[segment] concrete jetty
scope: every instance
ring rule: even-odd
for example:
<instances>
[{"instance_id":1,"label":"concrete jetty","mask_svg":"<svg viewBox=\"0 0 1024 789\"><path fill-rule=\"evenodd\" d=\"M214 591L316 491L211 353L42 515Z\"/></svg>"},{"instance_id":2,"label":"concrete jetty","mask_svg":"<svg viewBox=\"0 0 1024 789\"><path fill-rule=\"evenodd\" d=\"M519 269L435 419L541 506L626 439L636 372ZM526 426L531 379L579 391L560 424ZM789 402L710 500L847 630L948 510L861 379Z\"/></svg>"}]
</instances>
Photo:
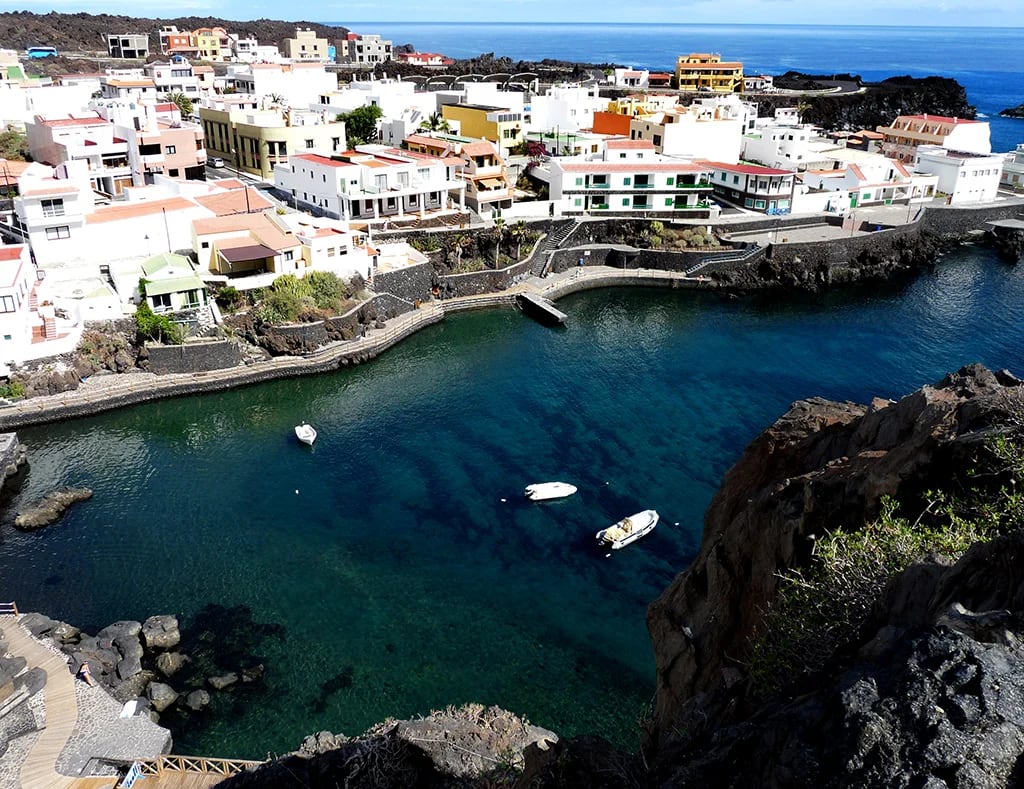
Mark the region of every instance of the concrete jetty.
<instances>
[{"instance_id":1,"label":"concrete jetty","mask_svg":"<svg viewBox=\"0 0 1024 789\"><path fill-rule=\"evenodd\" d=\"M553 303L546 298L537 294L529 292L522 292L517 295L517 302L522 309L524 313L547 325L563 325L569 316L554 307Z\"/></svg>"}]
</instances>

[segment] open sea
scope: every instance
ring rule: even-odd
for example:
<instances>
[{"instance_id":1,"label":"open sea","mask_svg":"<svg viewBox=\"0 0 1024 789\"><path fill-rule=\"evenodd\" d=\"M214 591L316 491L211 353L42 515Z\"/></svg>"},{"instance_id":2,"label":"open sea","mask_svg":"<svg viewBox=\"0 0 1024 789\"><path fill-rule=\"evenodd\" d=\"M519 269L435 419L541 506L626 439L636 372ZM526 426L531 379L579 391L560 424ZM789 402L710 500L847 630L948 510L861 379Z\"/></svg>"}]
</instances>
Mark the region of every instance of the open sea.
<instances>
[{"instance_id":1,"label":"open sea","mask_svg":"<svg viewBox=\"0 0 1024 789\"><path fill-rule=\"evenodd\" d=\"M977 108L980 119L990 121L992 151L1008 151L1024 140L1024 120L997 117L1000 110L1024 104L1024 27L983 28L787 25L590 24L584 23L424 23L333 21L362 33L375 33L398 44L412 43L418 51L440 52L455 58L469 58L488 52L518 60L558 59L577 62L613 63L662 71L673 71L677 55L693 52L718 52L725 59L743 61L745 73L782 74L790 70L819 74L852 73L872 82L897 75L925 76L936 75L955 79L967 89L969 102Z\"/></svg>"},{"instance_id":2,"label":"open sea","mask_svg":"<svg viewBox=\"0 0 1024 789\"><path fill-rule=\"evenodd\" d=\"M352 735L389 716L408 717L467 701L501 705L565 736L592 731L629 746L654 691L653 663L644 623L645 608L697 552L705 509L725 472L754 437L799 398L816 396L865 402L876 396L896 398L971 361L1024 373L1024 266L1004 266L986 249L967 246L912 279L811 295L758 295L728 302L713 294L637 289L591 291L559 301L569 326L551 331L506 308L451 317L361 367L206 396L165 401L82 420L20 431L32 468L0 517L0 597L93 631L116 620L176 612L187 627L206 606L247 607L255 621L279 627L245 646L267 666L263 684L216 695L207 722L176 735L177 753L257 758L294 749L306 734L325 729ZM459 57L483 52L668 67L676 52L711 49L765 71L853 71L872 79L901 73L953 75L987 115L1024 101L1023 31L524 25L380 25L358 28ZM9 525L15 509L61 485L90 486L96 495L43 532L21 534ZM653 506L663 517L654 534L610 557L593 548L593 533L623 516ZM563 501L531 505L519 496L527 483L559 479L577 484L580 493ZM1006 149L1024 138L1024 122L992 119L994 147ZM321 433L313 449L297 445L291 428L305 419Z\"/></svg>"}]
</instances>

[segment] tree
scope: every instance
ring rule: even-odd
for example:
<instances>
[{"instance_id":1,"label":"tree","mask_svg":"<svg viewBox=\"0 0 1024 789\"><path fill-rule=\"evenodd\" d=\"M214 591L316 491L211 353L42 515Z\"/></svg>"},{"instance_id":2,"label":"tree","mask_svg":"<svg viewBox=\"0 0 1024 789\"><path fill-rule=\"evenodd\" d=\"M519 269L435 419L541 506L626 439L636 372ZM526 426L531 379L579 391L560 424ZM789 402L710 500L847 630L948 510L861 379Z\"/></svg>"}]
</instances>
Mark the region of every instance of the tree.
<instances>
[{"instance_id":1,"label":"tree","mask_svg":"<svg viewBox=\"0 0 1024 789\"><path fill-rule=\"evenodd\" d=\"M523 240L526 238L528 231L524 221L520 219L509 231L509 235L516 244L516 260L520 260L521 247Z\"/></svg>"},{"instance_id":2,"label":"tree","mask_svg":"<svg viewBox=\"0 0 1024 789\"><path fill-rule=\"evenodd\" d=\"M438 112L434 112L420 123L419 129L435 132L438 131L447 133L451 130L449 122Z\"/></svg>"},{"instance_id":3,"label":"tree","mask_svg":"<svg viewBox=\"0 0 1024 789\"><path fill-rule=\"evenodd\" d=\"M494 220L494 225L492 233L495 244L495 268L499 267L498 266L500 251L500 245L505 234L505 221L500 216Z\"/></svg>"},{"instance_id":4,"label":"tree","mask_svg":"<svg viewBox=\"0 0 1024 789\"><path fill-rule=\"evenodd\" d=\"M460 268L463 250L469 246L472 242L471 238L464 234L458 232L452 239L452 243L456 257L456 269Z\"/></svg>"},{"instance_id":5,"label":"tree","mask_svg":"<svg viewBox=\"0 0 1024 789\"><path fill-rule=\"evenodd\" d=\"M7 130L0 133L0 158L6 159L12 161L30 161L27 136L20 133L14 130Z\"/></svg>"},{"instance_id":6,"label":"tree","mask_svg":"<svg viewBox=\"0 0 1024 789\"><path fill-rule=\"evenodd\" d=\"M374 105L366 105L346 113L342 113L337 116L338 121L344 122L348 147L375 141L378 137L377 123L382 115L381 107Z\"/></svg>"},{"instance_id":7,"label":"tree","mask_svg":"<svg viewBox=\"0 0 1024 789\"><path fill-rule=\"evenodd\" d=\"M183 93L179 92L170 92L164 96L164 101L177 105L183 117L191 117L193 110L193 103L191 99Z\"/></svg>"}]
</instances>

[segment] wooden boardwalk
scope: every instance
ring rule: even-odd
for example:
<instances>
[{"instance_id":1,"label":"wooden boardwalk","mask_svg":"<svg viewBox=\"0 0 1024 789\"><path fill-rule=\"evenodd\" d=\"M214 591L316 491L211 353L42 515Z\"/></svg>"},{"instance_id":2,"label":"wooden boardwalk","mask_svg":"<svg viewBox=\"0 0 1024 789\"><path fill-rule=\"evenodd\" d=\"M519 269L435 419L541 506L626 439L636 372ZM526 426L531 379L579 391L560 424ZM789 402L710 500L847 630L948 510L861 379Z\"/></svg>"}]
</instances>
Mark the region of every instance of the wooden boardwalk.
<instances>
[{"instance_id":1,"label":"wooden boardwalk","mask_svg":"<svg viewBox=\"0 0 1024 789\"><path fill-rule=\"evenodd\" d=\"M63 654L49 649L33 638L14 616L1 616L0 622L11 653L25 658L29 667L39 667L45 670L47 678L43 692L46 726L40 731L21 768L20 785L24 789L59 789L72 786L74 779L58 774L54 765L76 725L78 710L73 677L70 672L66 658Z\"/></svg>"}]
</instances>

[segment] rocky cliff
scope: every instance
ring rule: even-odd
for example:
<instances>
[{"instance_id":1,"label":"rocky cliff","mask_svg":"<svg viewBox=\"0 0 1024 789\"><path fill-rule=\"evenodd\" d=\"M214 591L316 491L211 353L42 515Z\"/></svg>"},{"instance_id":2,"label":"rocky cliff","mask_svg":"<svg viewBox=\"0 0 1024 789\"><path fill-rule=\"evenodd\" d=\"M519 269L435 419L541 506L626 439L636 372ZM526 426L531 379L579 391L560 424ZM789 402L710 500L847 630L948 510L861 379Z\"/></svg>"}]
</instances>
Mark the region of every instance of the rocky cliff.
<instances>
[{"instance_id":1,"label":"rocky cliff","mask_svg":"<svg viewBox=\"0 0 1024 789\"><path fill-rule=\"evenodd\" d=\"M970 487L991 442L1019 432L1024 389L1015 377L973 365L895 402L877 401L867 406L814 399L800 402L752 443L728 474L707 512L700 555L649 608L648 619L657 668L657 701L650 731L654 786L1003 786L1024 779L1024 696L1021 679L1024 657L1019 645L1024 613L1024 532L1016 514L992 541L980 541L955 563L945 555L920 556L864 604L864 620L837 643L821 666L805 674L775 677L783 692L765 698L755 689L750 662L784 577L816 563L816 545L836 531L860 529L881 516L884 496L896 497L930 529L943 529L942 517L932 522L927 500L934 490Z\"/></svg>"}]
</instances>

